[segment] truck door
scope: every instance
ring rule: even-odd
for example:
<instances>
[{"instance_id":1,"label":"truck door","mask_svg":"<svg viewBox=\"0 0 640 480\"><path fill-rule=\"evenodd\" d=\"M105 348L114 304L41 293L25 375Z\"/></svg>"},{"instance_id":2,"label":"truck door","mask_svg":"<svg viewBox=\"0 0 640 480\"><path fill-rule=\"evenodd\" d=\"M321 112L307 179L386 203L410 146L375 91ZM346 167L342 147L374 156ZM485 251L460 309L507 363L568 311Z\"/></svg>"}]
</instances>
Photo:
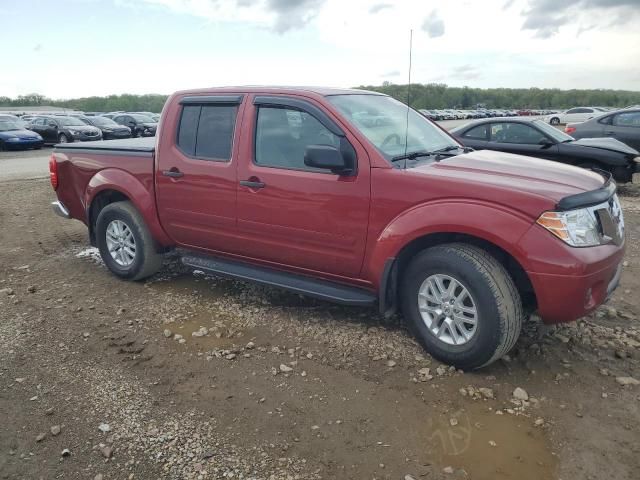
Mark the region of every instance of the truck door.
<instances>
[{"instance_id":1,"label":"truck door","mask_svg":"<svg viewBox=\"0 0 640 480\"><path fill-rule=\"evenodd\" d=\"M246 103L245 118L246 140L242 144L238 169L238 244L246 257L253 257L290 267L347 277L355 277L359 274L364 256L369 213L370 191L369 160L366 151L350 133L343 130L321 106L303 97L256 96ZM357 172L349 177L305 166L304 155L307 145L320 145L350 148L357 158Z\"/></svg>"},{"instance_id":2,"label":"truck door","mask_svg":"<svg viewBox=\"0 0 640 480\"><path fill-rule=\"evenodd\" d=\"M236 123L241 116L242 95L219 95L215 96L189 96L171 104L163 122L157 152L156 189L159 218L166 232L180 245L216 251L234 251L236 226L237 162L236 156L239 133Z\"/></svg>"}]
</instances>

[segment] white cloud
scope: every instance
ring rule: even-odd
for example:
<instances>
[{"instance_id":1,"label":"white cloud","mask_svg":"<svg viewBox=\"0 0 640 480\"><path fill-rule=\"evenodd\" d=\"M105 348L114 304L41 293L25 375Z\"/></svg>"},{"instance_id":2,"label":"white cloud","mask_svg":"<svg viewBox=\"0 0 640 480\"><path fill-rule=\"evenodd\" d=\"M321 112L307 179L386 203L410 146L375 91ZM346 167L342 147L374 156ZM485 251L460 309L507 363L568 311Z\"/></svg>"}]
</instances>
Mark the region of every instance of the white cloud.
<instances>
[{"instance_id":1,"label":"white cloud","mask_svg":"<svg viewBox=\"0 0 640 480\"><path fill-rule=\"evenodd\" d=\"M190 32L171 38L172 51L154 43L146 44L144 51L132 51L120 44L103 47L99 57L85 56L81 64L64 64L45 54L47 43L35 33L20 55L5 57L0 82L0 95L16 95L37 91L53 97L155 92L168 93L177 89L213 85L246 84L290 84L344 86L381 83L386 80L401 82L407 77L409 30L413 30L413 81L488 87L638 88L637 57L640 50L640 16L628 9L637 0L563 0L562 5L554 0L378 0L190 0L111 0L119 11L142 17L151 10L172 16L181 25L193 25L193 40ZM217 37L209 49L191 49L198 32ZM539 10L550 2L555 6L546 16ZM103 25L104 29L118 29L117 25ZM81 26L69 23L69 30ZM165 31L157 34L166 41ZM94 14L89 8L85 19Z\"/></svg>"}]
</instances>

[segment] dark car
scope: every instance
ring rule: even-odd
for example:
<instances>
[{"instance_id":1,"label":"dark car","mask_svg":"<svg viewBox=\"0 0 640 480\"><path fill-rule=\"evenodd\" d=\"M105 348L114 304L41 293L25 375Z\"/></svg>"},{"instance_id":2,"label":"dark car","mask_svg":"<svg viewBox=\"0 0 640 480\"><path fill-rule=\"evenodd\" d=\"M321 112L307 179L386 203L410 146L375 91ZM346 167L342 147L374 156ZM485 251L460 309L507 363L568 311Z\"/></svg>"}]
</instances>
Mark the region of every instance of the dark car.
<instances>
[{"instance_id":1,"label":"dark car","mask_svg":"<svg viewBox=\"0 0 640 480\"><path fill-rule=\"evenodd\" d=\"M618 182L630 182L634 173L640 171L640 153L623 143L611 138L593 138L577 140L539 119L510 118L508 119L495 119L472 122L454 129L450 132L467 147L500 151L557 161L586 168L598 168L610 172Z\"/></svg>"},{"instance_id":2,"label":"dark car","mask_svg":"<svg viewBox=\"0 0 640 480\"><path fill-rule=\"evenodd\" d=\"M78 118L69 116L55 116L39 116L30 121L29 128L41 135L45 143L51 144L101 140L102 136L100 129L86 124Z\"/></svg>"},{"instance_id":3,"label":"dark car","mask_svg":"<svg viewBox=\"0 0 640 480\"><path fill-rule=\"evenodd\" d=\"M126 126L130 128L132 136L137 137L144 137L155 136L157 124L153 119L145 115L132 113L125 113L114 116L113 119L116 123Z\"/></svg>"},{"instance_id":4,"label":"dark car","mask_svg":"<svg viewBox=\"0 0 640 480\"><path fill-rule=\"evenodd\" d=\"M101 130L103 140L130 138L131 136L131 128L119 124L108 118L99 116L83 116L79 117L85 124L93 126Z\"/></svg>"},{"instance_id":5,"label":"dark car","mask_svg":"<svg viewBox=\"0 0 640 480\"><path fill-rule=\"evenodd\" d=\"M565 132L578 139L585 138L594 138L603 137L614 138L637 150L640 150L640 108L635 109L626 109L608 113L581 123L574 123L566 125Z\"/></svg>"},{"instance_id":6,"label":"dark car","mask_svg":"<svg viewBox=\"0 0 640 480\"><path fill-rule=\"evenodd\" d=\"M436 120L441 120L444 118L437 111L424 109L420 109L419 112L420 113L431 120L438 121Z\"/></svg>"},{"instance_id":7,"label":"dark car","mask_svg":"<svg viewBox=\"0 0 640 480\"><path fill-rule=\"evenodd\" d=\"M43 138L38 134L25 128L17 121L12 119L8 116L0 116L0 150L19 149L33 148L38 149L42 147L43 143Z\"/></svg>"}]
</instances>

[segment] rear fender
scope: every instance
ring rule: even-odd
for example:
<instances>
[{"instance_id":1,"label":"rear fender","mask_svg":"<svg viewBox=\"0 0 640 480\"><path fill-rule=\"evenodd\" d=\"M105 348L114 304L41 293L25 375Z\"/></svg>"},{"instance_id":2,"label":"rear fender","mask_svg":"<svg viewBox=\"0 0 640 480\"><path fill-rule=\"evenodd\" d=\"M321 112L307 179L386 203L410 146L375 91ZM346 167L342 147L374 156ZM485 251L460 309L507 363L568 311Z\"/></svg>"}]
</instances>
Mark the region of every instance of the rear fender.
<instances>
[{"instance_id":1,"label":"rear fender","mask_svg":"<svg viewBox=\"0 0 640 480\"><path fill-rule=\"evenodd\" d=\"M384 281L385 263L389 258L397 258L404 247L420 238L435 234L460 234L477 238L496 245L514 257L526 271L529 263L526 252L518 246L519 240L531 226L534 220L517 211L504 206L485 202L470 202L466 200L446 200L417 206L404 212L392 220L375 240L363 273L364 278L370 279L378 290Z\"/></svg>"},{"instance_id":2,"label":"rear fender","mask_svg":"<svg viewBox=\"0 0 640 480\"><path fill-rule=\"evenodd\" d=\"M163 229L159 221L153 191L154 187L152 175L147 176L144 183L138 178L124 170L109 168L96 173L90 180L85 193L85 198L87 225L90 221L89 213L92 202L101 192L109 190L118 192L126 196L141 214L152 236L160 247L165 248L173 245L173 242Z\"/></svg>"}]
</instances>

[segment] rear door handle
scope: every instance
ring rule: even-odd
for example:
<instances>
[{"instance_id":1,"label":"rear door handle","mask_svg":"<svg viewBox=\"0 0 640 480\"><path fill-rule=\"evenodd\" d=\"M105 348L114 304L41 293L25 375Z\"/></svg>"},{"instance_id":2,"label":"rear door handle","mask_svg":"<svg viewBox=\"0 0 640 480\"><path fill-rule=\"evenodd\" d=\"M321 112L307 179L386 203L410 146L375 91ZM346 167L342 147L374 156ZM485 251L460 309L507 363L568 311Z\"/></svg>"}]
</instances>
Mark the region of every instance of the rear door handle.
<instances>
[{"instance_id":1,"label":"rear door handle","mask_svg":"<svg viewBox=\"0 0 640 480\"><path fill-rule=\"evenodd\" d=\"M267 185L264 183L259 181L255 181L243 180L244 181L239 181L240 185L255 189L260 189L265 187Z\"/></svg>"},{"instance_id":2,"label":"rear door handle","mask_svg":"<svg viewBox=\"0 0 640 480\"><path fill-rule=\"evenodd\" d=\"M180 172L178 169L172 168L173 169L161 171L163 172L161 173L165 176L173 178L179 178L184 176L184 173Z\"/></svg>"}]
</instances>

